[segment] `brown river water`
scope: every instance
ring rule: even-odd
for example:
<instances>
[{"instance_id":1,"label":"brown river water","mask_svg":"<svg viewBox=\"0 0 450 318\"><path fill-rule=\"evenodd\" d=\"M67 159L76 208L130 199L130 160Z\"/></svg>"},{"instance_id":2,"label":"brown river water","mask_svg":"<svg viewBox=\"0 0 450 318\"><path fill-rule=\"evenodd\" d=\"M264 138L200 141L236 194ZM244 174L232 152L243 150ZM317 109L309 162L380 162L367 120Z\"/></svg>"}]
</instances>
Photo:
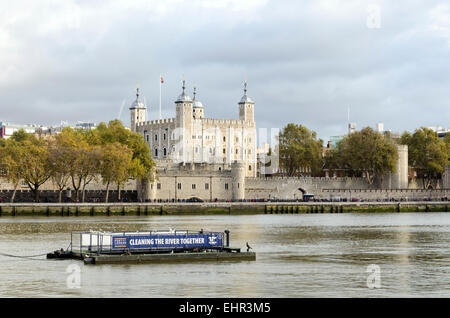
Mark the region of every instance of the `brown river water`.
<instances>
[{"instance_id":1,"label":"brown river water","mask_svg":"<svg viewBox=\"0 0 450 318\"><path fill-rule=\"evenodd\" d=\"M46 260L44 255L32 259L11 257L0 255L0 297L270 297L450 297L450 213L346 213L336 214L217 216L61 217L24 218L0 217L0 253L18 255L36 255L67 247L70 241L70 232L94 230L113 231L138 231L173 228L177 229L221 231L229 228L231 245L244 248L247 241L257 254L256 261L115 265L84 265L82 261L68 260Z\"/></svg>"}]
</instances>

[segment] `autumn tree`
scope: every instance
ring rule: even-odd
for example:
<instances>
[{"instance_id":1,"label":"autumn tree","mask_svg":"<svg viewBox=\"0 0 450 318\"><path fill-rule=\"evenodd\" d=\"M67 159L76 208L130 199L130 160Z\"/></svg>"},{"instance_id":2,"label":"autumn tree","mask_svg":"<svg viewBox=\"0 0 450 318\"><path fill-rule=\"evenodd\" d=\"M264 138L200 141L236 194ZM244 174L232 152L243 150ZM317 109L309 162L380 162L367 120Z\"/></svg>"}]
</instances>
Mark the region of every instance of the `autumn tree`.
<instances>
[{"instance_id":1,"label":"autumn tree","mask_svg":"<svg viewBox=\"0 0 450 318\"><path fill-rule=\"evenodd\" d=\"M118 198L120 201L120 188L128 179L130 175L130 165L132 161L132 151L127 146L117 142L105 144L101 149L100 172L103 182L106 186L106 195L105 202L108 202L110 185L114 183L117 185L119 191Z\"/></svg>"},{"instance_id":2,"label":"autumn tree","mask_svg":"<svg viewBox=\"0 0 450 318\"><path fill-rule=\"evenodd\" d=\"M49 159L49 154L47 142L46 140L36 138L34 135L31 135L22 142L23 151L22 154L25 165L22 166L21 177L35 195L35 202L39 202L39 187L51 177L51 169Z\"/></svg>"},{"instance_id":3,"label":"autumn tree","mask_svg":"<svg viewBox=\"0 0 450 318\"><path fill-rule=\"evenodd\" d=\"M3 144L0 148L0 155L2 168L5 170L7 180L13 184L14 188L13 193L10 200L11 203L14 202L15 197L18 186L21 179L22 179L24 167L26 164L24 154L24 148L23 141L27 139L28 137L27 133L23 130L20 130L13 133L11 137L3 142Z\"/></svg>"},{"instance_id":4,"label":"autumn tree","mask_svg":"<svg viewBox=\"0 0 450 318\"><path fill-rule=\"evenodd\" d=\"M111 121L107 124L101 122L89 137L92 143L102 146L113 143L119 143L129 148L132 152L132 159L129 168L130 176L140 180L152 180L152 174L155 165L150 155L150 150L142 135L125 128L120 121L116 119Z\"/></svg>"},{"instance_id":5,"label":"autumn tree","mask_svg":"<svg viewBox=\"0 0 450 318\"><path fill-rule=\"evenodd\" d=\"M417 177L423 179L423 188L426 189L432 186L432 181L440 178L445 169L445 165L449 163L448 147L444 140L439 139L437 133L430 129L423 127L418 129L412 134L405 132L400 139L402 144L408 145L408 164L413 167L417 174Z\"/></svg>"},{"instance_id":6,"label":"autumn tree","mask_svg":"<svg viewBox=\"0 0 450 318\"><path fill-rule=\"evenodd\" d=\"M323 162L322 161L322 148L323 142L321 139L317 139L317 134L303 126L290 123L282 129L279 135L279 150L280 166L284 172L285 171L288 176L293 176L299 173L300 168L306 168L310 170L313 176L318 175L321 171Z\"/></svg>"},{"instance_id":7,"label":"autumn tree","mask_svg":"<svg viewBox=\"0 0 450 318\"><path fill-rule=\"evenodd\" d=\"M365 177L369 184L373 184L376 181L381 183L384 176L389 173L395 171L398 157L398 152L396 144L390 139L384 137L381 133L375 132L371 127L366 127L360 131L354 132L349 134L338 143L336 148L330 151L326 158L332 167L345 170L354 175L358 173Z\"/></svg>"}]
</instances>

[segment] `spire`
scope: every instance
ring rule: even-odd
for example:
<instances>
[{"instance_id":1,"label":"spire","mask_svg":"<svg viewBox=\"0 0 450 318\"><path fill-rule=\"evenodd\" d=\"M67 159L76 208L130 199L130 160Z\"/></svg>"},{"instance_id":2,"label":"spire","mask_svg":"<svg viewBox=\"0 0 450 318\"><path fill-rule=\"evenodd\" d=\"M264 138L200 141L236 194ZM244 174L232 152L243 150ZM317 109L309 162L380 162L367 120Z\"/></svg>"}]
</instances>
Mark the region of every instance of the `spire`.
<instances>
[{"instance_id":1,"label":"spire","mask_svg":"<svg viewBox=\"0 0 450 318\"><path fill-rule=\"evenodd\" d=\"M251 98L250 99L247 95L247 79L245 79L244 84L244 94L239 103L239 104L244 103L254 103Z\"/></svg>"},{"instance_id":2,"label":"spire","mask_svg":"<svg viewBox=\"0 0 450 318\"><path fill-rule=\"evenodd\" d=\"M196 84L194 81L194 85L193 90L194 88L193 95L193 100L196 100Z\"/></svg>"},{"instance_id":3,"label":"spire","mask_svg":"<svg viewBox=\"0 0 450 318\"><path fill-rule=\"evenodd\" d=\"M146 108L145 104L140 101L139 98L140 94L139 90L139 86L137 84L136 91L136 99L132 104L130 108L131 109L142 108Z\"/></svg>"},{"instance_id":4,"label":"spire","mask_svg":"<svg viewBox=\"0 0 450 318\"><path fill-rule=\"evenodd\" d=\"M182 92L179 96L176 102L191 102L190 96L186 95L185 90L186 86L185 85L185 78L183 75L182 88Z\"/></svg>"}]
</instances>

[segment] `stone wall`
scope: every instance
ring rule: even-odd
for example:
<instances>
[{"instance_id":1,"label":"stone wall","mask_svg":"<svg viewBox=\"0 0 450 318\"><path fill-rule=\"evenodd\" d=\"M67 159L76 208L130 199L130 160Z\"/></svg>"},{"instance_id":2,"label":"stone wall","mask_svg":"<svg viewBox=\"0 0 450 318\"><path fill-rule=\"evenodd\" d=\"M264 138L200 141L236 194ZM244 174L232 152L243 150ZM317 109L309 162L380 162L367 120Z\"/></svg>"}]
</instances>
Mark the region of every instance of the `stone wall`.
<instances>
[{"instance_id":1,"label":"stone wall","mask_svg":"<svg viewBox=\"0 0 450 318\"><path fill-rule=\"evenodd\" d=\"M85 202L105 202L106 190L86 190L85 197ZM17 190L16 193L14 202L34 202L35 198L34 193L30 190ZM58 202L59 198L59 192L55 190L44 190L40 192L40 202ZM123 190L121 193L121 202L137 202L137 191L127 190ZM0 190L0 197L2 202L9 202L13 194L13 190ZM62 202L75 202L75 195L74 191L70 191L70 198L66 195L66 191L62 191ZM108 202L118 202L117 197L117 191L110 189ZM79 201L81 202L82 195L80 190L79 197Z\"/></svg>"},{"instance_id":2,"label":"stone wall","mask_svg":"<svg viewBox=\"0 0 450 318\"><path fill-rule=\"evenodd\" d=\"M246 199L282 199L291 200L302 199L302 190L316 195L320 193L322 189L369 189L371 187L364 178L315 178L311 177L289 178L273 177L275 178L246 178L246 185L245 194Z\"/></svg>"},{"instance_id":3,"label":"stone wall","mask_svg":"<svg viewBox=\"0 0 450 318\"><path fill-rule=\"evenodd\" d=\"M450 165L446 165L445 172L443 173L442 180L442 188L445 189L450 189Z\"/></svg>"},{"instance_id":4,"label":"stone wall","mask_svg":"<svg viewBox=\"0 0 450 318\"><path fill-rule=\"evenodd\" d=\"M428 201L433 200L437 201L446 200L444 201L450 200L450 189L437 189L433 190L415 189L396 189L392 190L386 189L361 189L357 190L341 189L324 189L316 194L316 199L339 200L344 200L348 201L357 199L359 201L389 201L393 200L398 201Z\"/></svg>"}]
</instances>

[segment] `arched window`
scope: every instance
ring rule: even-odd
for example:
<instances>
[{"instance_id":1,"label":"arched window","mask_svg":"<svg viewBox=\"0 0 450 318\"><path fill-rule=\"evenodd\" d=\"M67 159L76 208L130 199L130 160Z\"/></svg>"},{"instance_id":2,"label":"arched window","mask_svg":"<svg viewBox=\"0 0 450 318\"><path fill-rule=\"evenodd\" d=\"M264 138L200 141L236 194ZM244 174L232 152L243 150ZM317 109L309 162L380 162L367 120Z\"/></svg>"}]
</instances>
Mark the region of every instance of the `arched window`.
<instances>
[{"instance_id":1,"label":"arched window","mask_svg":"<svg viewBox=\"0 0 450 318\"><path fill-rule=\"evenodd\" d=\"M153 156L158 157L158 150L159 149L155 148L154 153L155 155Z\"/></svg>"},{"instance_id":2,"label":"arched window","mask_svg":"<svg viewBox=\"0 0 450 318\"><path fill-rule=\"evenodd\" d=\"M164 158L167 154L167 152L166 148L163 148L163 152Z\"/></svg>"}]
</instances>

